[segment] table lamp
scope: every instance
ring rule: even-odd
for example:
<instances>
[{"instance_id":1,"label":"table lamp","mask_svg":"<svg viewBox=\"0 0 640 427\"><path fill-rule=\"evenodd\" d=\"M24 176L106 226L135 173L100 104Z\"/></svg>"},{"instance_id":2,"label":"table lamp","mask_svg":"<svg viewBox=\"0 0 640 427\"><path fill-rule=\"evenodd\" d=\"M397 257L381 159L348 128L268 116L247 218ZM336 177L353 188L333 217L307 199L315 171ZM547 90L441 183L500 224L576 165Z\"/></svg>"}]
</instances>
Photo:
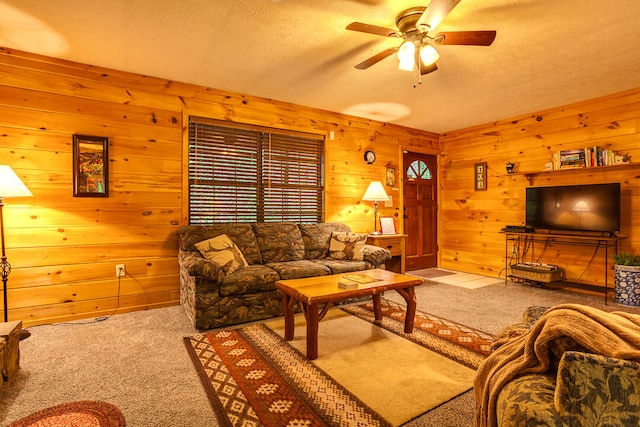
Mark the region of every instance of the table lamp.
<instances>
[{"instance_id":1,"label":"table lamp","mask_svg":"<svg viewBox=\"0 0 640 427\"><path fill-rule=\"evenodd\" d=\"M382 234L377 229L377 224L378 202L381 201L388 201L389 197L385 191L381 181L372 181L369 185L362 199L366 201L374 201L374 230L372 234L375 235Z\"/></svg>"},{"instance_id":2,"label":"table lamp","mask_svg":"<svg viewBox=\"0 0 640 427\"><path fill-rule=\"evenodd\" d=\"M2 250L0 261L0 273L3 284L4 312L4 322L8 322L7 287L8 277L11 271L11 266L7 261L5 247L3 217L3 198L24 197L34 196L32 194L15 173L9 165L0 165L0 238Z\"/></svg>"}]
</instances>

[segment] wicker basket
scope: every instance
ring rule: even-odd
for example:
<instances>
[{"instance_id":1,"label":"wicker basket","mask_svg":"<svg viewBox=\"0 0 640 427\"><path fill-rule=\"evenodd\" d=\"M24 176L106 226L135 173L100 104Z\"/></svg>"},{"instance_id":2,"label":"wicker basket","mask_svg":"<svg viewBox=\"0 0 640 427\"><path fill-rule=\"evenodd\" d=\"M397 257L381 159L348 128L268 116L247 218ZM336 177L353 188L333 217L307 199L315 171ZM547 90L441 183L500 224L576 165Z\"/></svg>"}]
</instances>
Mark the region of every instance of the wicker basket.
<instances>
[{"instance_id":1,"label":"wicker basket","mask_svg":"<svg viewBox=\"0 0 640 427\"><path fill-rule=\"evenodd\" d=\"M553 269L554 270L543 269L527 266L511 265L511 276L531 281L548 283L551 282L561 280L563 271L561 268Z\"/></svg>"}]
</instances>

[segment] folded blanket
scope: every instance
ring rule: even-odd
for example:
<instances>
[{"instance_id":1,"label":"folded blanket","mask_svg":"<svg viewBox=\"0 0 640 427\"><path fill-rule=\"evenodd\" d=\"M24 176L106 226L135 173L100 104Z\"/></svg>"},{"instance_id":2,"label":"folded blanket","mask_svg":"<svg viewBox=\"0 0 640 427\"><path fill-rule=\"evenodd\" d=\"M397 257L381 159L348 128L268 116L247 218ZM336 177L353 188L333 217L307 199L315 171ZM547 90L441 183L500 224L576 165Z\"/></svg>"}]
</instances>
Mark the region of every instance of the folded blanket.
<instances>
[{"instance_id":1,"label":"folded blanket","mask_svg":"<svg viewBox=\"0 0 640 427\"><path fill-rule=\"evenodd\" d=\"M474 390L476 401L476 427L497 426L496 409L497 397L502 387L515 377L531 373L546 373L553 362L552 350L554 345L561 341L575 343L578 350L629 360L640 361L640 315L618 312L609 313L590 307L574 304L562 304L550 309L534 324L528 332L502 345L483 362L478 369L474 384Z\"/></svg>"}]
</instances>

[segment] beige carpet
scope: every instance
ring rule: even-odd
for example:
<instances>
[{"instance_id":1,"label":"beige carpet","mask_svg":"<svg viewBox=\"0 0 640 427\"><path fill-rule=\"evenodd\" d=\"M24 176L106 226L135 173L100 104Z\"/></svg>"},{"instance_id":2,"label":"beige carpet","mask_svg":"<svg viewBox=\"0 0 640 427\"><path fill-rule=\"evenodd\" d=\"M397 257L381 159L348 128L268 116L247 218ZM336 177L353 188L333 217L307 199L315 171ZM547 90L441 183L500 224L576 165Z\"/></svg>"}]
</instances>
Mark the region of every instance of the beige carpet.
<instances>
[{"instance_id":1,"label":"beige carpet","mask_svg":"<svg viewBox=\"0 0 640 427\"><path fill-rule=\"evenodd\" d=\"M325 372L393 425L400 425L468 390L472 387L475 371L388 331L340 310L330 310L319 326L319 357L312 362ZM302 353L306 354L306 324L303 316L297 316L294 340L289 343ZM277 320L266 324L279 335L284 337L284 320Z\"/></svg>"}]
</instances>

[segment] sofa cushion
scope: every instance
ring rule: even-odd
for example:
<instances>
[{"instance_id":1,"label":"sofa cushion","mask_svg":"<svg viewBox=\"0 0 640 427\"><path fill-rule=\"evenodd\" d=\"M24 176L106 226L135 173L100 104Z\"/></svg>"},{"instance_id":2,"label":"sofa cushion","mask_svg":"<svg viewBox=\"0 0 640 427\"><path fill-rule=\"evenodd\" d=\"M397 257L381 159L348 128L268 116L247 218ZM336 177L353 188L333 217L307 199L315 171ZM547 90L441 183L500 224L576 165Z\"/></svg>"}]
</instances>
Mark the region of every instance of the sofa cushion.
<instances>
[{"instance_id":1,"label":"sofa cushion","mask_svg":"<svg viewBox=\"0 0 640 427\"><path fill-rule=\"evenodd\" d=\"M179 230L179 249L186 251L197 251L195 244L223 234L226 234L237 246L242 253L248 264L261 264L262 260L260 250L251 224L243 223L223 223L209 226L182 226Z\"/></svg>"},{"instance_id":2,"label":"sofa cushion","mask_svg":"<svg viewBox=\"0 0 640 427\"><path fill-rule=\"evenodd\" d=\"M373 268L373 266L370 262L366 261L353 261L337 260L329 258L325 259L312 260L315 263L317 263L327 267L331 270L331 274L335 274L352 272L368 270Z\"/></svg>"},{"instance_id":3,"label":"sofa cushion","mask_svg":"<svg viewBox=\"0 0 640 427\"><path fill-rule=\"evenodd\" d=\"M217 264L223 270L225 274L229 274L240 268L246 267L248 265L242 254L237 247L226 234L218 236L195 244L195 245L203 256Z\"/></svg>"},{"instance_id":4,"label":"sofa cushion","mask_svg":"<svg viewBox=\"0 0 640 427\"><path fill-rule=\"evenodd\" d=\"M254 223L253 227L262 258L263 264L275 262L279 262L303 260L305 255L304 244L300 230L295 223L285 222L278 222L276 223Z\"/></svg>"},{"instance_id":5,"label":"sofa cushion","mask_svg":"<svg viewBox=\"0 0 640 427\"><path fill-rule=\"evenodd\" d=\"M332 274L331 270L327 267L308 260L299 260L297 261L270 263L266 264L267 267L271 268L277 272L282 280L302 278L328 275Z\"/></svg>"},{"instance_id":6,"label":"sofa cushion","mask_svg":"<svg viewBox=\"0 0 640 427\"><path fill-rule=\"evenodd\" d=\"M275 290L275 281L279 280L279 276L277 272L267 266L261 265L249 265L226 276L224 280L220 285L220 296L239 296L243 298L248 294L252 294Z\"/></svg>"},{"instance_id":7,"label":"sofa cushion","mask_svg":"<svg viewBox=\"0 0 640 427\"><path fill-rule=\"evenodd\" d=\"M347 225L339 223L318 223L316 224L297 224L301 232L305 248L305 259L312 260L324 258L328 257L329 245L331 238L332 231L347 232L351 231Z\"/></svg>"},{"instance_id":8,"label":"sofa cushion","mask_svg":"<svg viewBox=\"0 0 640 427\"><path fill-rule=\"evenodd\" d=\"M363 260L363 255L365 243L367 238L367 234L363 234L348 232L332 232L329 248L329 257L334 259L345 260L354 260L359 261Z\"/></svg>"},{"instance_id":9,"label":"sofa cushion","mask_svg":"<svg viewBox=\"0 0 640 427\"><path fill-rule=\"evenodd\" d=\"M584 426L596 424L598 419L603 425L640 426L640 364L633 361L619 359L602 355L571 351L566 351L563 356L558 369L554 403L557 411L568 425Z\"/></svg>"}]
</instances>

